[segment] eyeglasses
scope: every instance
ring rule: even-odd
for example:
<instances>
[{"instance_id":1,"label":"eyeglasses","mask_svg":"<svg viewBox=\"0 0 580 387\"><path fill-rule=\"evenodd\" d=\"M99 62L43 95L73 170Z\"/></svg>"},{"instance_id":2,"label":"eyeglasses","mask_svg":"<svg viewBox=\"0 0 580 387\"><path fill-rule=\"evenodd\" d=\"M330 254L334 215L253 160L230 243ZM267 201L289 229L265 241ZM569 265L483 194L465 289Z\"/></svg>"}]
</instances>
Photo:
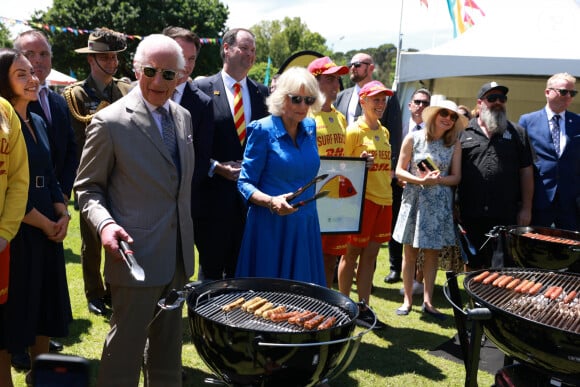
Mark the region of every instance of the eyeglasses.
<instances>
[{"instance_id":1,"label":"eyeglasses","mask_svg":"<svg viewBox=\"0 0 580 387\"><path fill-rule=\"evenodd\" d=\"M486 97L482 98L488 101L490 103L494 103L497 101L504 103L507 101L507 96L503 94L491 94Z\"/></svg>"},{"instance_id":2,"label":"eyeglasses","mask_svg":"<svg viewBox=\"0 0 580 387\"><path fill-rule=\"evenodd\" d=\"M458 117L459 116L455 113L449 112L449 111L445 109L441 109L438 113L442 118L446 118L449 117L453 122L457 121Z\"/></svg>"},{"instance_id":3,"label":"eyeglasses","mask_svg":"<svg viewBox=\"0 0 580 387\"><path fill-rule=\"evenodd\" d=\"M292 104L297 104L295 105L301 104L304 100L304 103L308 106L310 106L314 104L316 100L316 97L310 96L299 96L288 94L288 96L290 99Z\"/></svg>"},{"instance_id":4,"label":"eyeglasses","mask_svg":"<svg viewBox=\"0 0 580 387\"><path fill-rule=\"evenodd\" d=\"M424 100L413 100L413 103L417 106L424 105L422 106L426 107L430 105L430 101Z\"/></svg>"},{"instance_id":5,"label":"eyeglasses","mask_svg":"<svg viewBox=\"0 0 580 387\"><path fill-rule=\"evenodd\" d=\"M144 75L150 78L151 78L155 77L156 73L161 73L164 80L166 80L170 81L175 79L178 74L178 72L173 70L157 69L153 67L147 66L142 66L141 69Z\"/></svg>"},{"instance_id":6,"label":"eyeglasses","mask_svg":"<svg viewBox=\"0 0 580 387\"><path fill-rule=\"evenodd\" d=\"M358 61L357 62L353 62L349 63L348 67L350 68L350 67L354 66L356 68L362 67L360 66L364 64L366 65L370 65L372 63Z\"/></svg>"},{"instance_id":7,"label":"eyeglasses","mask_svg":"<svg viewBox=\"0 0 580 387\"><path fill-rule=\"evenodd\" d=\"M559 93L560 96L567 96L568 94L569 93L572 98L576 96L578 92L577 90L560 89L550 88L548 89Z\"/></svg>"}]
</instances>

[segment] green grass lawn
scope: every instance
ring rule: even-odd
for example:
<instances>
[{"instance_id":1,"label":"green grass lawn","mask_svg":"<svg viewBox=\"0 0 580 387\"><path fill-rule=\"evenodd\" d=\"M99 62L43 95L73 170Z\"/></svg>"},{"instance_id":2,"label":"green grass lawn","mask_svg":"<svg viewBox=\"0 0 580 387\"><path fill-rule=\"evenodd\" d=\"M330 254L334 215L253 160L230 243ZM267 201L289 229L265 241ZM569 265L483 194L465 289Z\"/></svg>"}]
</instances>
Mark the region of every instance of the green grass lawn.
<instances>
[{"instance_id":1,"label":"green grass lawn","mask_svg":"<svg viewBox=\"0 0 580 387\"><path fill-rule=\"evenodd\" d=\"M429 352L454 336L456 332L451 308L441 291L445 280L445 275L442 271L438 273L434 300L436 308L450 316L447 320L440 322L423 317L420 311L422 297L416 297L412 311L407 317L400 317L395 314L395 310L403 302L399 292L402 283L390 285L384 283L383 279L389 270L388 250L386 244L380 251L374 281L375 290L370 303L382 321L388 324L388 328L383 331L364 335L357 354L346 371L330 382L333 387L368 386L458 386L464 384L465 370L462 362L456 362L432 355ZM107 318L89 314L83 288L83 282L80 261L80 239L78 227L79 214L70 207L73 216L65 242L68 282L74 318L69 337L60 339L65 346L63 354L82 356L91 362L91 379L94 386L103 343L109 327ZM183 311L185 328L184 333L183 364L187 377L183 386L204 386L204 378L213 376L198 355L192 341L187 319L187 312L185 307ZM480 370L478 374L478 385L483 386L493 385L493 375ZM13 371L15 386L24 386L24 373ZM356 302L356 293L351 295Z\"/></svg>"}]
</instances>

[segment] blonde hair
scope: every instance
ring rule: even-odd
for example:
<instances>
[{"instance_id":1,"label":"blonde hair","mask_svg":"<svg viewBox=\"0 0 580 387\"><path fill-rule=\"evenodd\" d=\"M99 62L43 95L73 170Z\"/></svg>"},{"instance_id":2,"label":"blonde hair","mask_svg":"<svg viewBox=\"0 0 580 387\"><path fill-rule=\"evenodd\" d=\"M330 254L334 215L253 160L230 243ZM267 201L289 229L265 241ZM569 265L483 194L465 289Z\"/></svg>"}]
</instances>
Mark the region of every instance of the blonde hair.
<instances>
[{"instance_id":1,"label":"blonde hair","mask_svg":"<svg viewBox=\"0 0 580 387\"><path fill-rule=\"evenodd\" d=\"M558 73L553 75L547 80L546 87L550 88L554 81L561 79L575 84L576 82L576 78L570 74L566 72L562 72L564 73Z\"/></svg>"},{"instance_id":2,"label":"blonde hair","mask_svg":"<svg viewBox=\"0 0 580 387\"><path fill-rule=\"evenodd\" d=\"M314 113L319 111L325 99L319 88L318 82L314 76L305 68L297 67L291 67L283 72L277 80L275 89L266 101L269 111L272 115L281 116L284 111L284 106L289 94L296 93L300 88L304 87L304 92L311 96L316 97L315 103L310 106L310 111Z\"/></svg>"},{"instance_id":3,"label":"blonde hair","mask_svg":"<svg viewBox=\"0 0 580 387\"><path fill-rule=\"evenodd\" d=\"M431 115L430 120L425 123L426 135L427 140L430 141L436 140L434 138L435 126L436 118L441 110L449 110L450 114L454 113L458 115L458 119L457 119L452 127L446 131L444 133L442 137L445 146L448 147L452 146L457 140L460 131L464 129L459 117L461 113L454 112L451 110L441 107L436 113Z\"/></svg>"}]
</instances>

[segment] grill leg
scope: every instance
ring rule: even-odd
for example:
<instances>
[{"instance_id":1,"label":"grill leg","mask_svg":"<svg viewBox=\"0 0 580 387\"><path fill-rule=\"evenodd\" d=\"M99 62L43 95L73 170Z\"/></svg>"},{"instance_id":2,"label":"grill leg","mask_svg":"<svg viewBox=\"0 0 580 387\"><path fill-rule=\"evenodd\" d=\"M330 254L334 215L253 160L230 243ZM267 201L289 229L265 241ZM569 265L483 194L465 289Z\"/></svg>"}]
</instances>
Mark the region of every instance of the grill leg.
<instances>
[{"instance_id":1,"label":"grill leg","mask_svg":"<svg viewBox=\"0 0 580 387\"><path fill-rule=\"evenodd\" d=\"M454 317L458 335L459 342L466 371L469 366L468 357L469 359L469 337L467 333L465 314L460 310L453 308ZM456 306L462 305L461 297L455 273L447 270L446 275L448 281L448 285L450 298Z\"/></svg>"}]
</instances>

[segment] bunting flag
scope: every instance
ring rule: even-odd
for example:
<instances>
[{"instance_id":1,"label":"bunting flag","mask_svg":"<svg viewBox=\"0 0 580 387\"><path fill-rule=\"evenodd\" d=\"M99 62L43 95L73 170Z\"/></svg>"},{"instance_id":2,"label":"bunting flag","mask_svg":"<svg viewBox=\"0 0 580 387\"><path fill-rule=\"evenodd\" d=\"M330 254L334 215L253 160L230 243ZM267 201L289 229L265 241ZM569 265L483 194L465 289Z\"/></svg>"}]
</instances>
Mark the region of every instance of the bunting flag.
<instances>
[{"instance_id":1,"label":"bunting flag","mask_svg":"<svg viewBox=\"0 0 580 387\"><path fill-rule=\"evenodd\" d=\"M72 27L64 27L45 24L8 18L0 16L0 23L4 24L7 27L11 27L19 25L29 26L39 30L44 30L51 33L72 33L77 36L80 35L91 34L94 30L80 29ZM200 38L201 44L221 44L221 38ZM126 37L131 40L142 40L144 36L132 34L125 34Z\"/></svg>"},{"instance_id":2,"label":"bunting flag","mask_svg":"<svg viewBox=\"0 0 580 387\"><path fill-rule=\"evenodd\" d=\"M424 5L427 9L428 7L428 0L419 0L421 5Z\"/></svg>"},{"instance_id":3,"label":"bunting flag","mask_svg":"<svg viewBox=\"0 0 580 387\"><path fill-rule=\"evenodd\" d=\"M485 16L484 11L476 4L474 0L447 0L448 9L453 26L453 34L454 38L463 33L470 27L474 25L475 22L471 14L469 13L468 8L473 11L479 11L481 16Z\"/></svg>"}]
</instances>

